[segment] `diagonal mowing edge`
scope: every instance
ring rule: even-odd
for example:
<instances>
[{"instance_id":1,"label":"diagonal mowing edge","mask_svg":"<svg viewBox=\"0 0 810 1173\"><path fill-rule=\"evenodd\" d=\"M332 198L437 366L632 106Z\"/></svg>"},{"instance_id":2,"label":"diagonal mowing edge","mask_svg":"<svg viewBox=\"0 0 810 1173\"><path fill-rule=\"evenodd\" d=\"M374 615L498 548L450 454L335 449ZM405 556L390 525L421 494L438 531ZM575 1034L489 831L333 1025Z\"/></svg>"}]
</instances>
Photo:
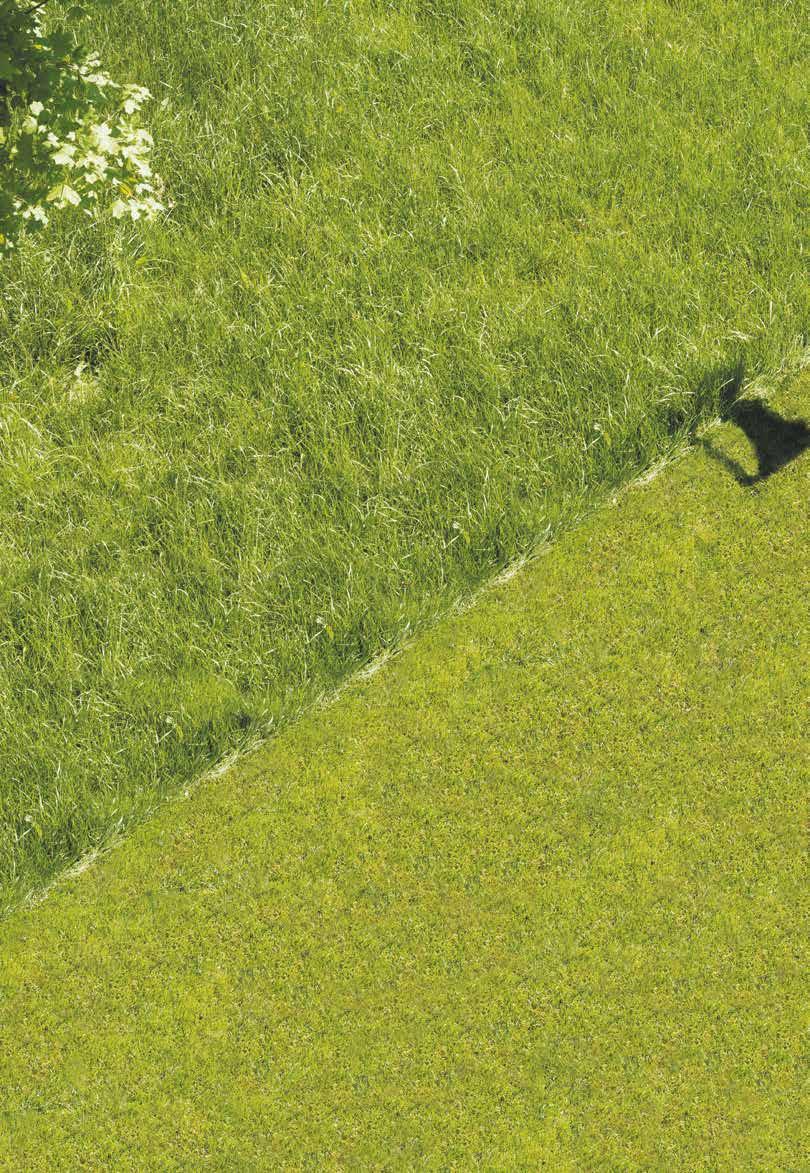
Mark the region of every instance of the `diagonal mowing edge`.
<instances>
[{"instance_id":1,"label":"diagonal mowing edge","mask_svg":"<svg viewBox=\"0 0 810 1173\"><path fill-rule=\"evenodd\" d=\"M752 491L743 489L701 451L565 535L537 565L485 592L470 611L445 619L370 680L355 682L332 707L309 714L248 761L138 829L116 852L0 927L0 1162L4 1168L428 1167L794 1167L802 1154L802 975L807 962L803 821L806 802L807 582L807 454ZM717 439L736 460L750 460L742 437L723 427ZM775 402L794 415L807 401L807 380Z\"/></svg>"}]
</instances>

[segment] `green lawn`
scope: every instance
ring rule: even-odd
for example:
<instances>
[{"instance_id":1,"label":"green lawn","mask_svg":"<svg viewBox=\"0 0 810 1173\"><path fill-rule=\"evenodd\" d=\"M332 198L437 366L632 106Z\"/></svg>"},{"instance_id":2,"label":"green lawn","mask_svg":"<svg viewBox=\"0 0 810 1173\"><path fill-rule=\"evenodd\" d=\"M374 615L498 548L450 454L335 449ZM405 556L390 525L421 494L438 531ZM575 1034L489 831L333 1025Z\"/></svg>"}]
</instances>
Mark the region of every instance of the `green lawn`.
<instances>
[{"instance_id":1,"label":"green lawn","mask_svg":"<svg viewBox=\"0 0 810 1173\"><path fill-rule=\"evenodd\" d=\"M740 486L721 459L755 472L745 439L728 425L655 479L588 519L511 580L484 593L466 613L445 619L372 677L287 729L237 770L171 803L112 852L0 927L0 1167L11 1170L326 1169L801 1169L807 1154L806 978L808 965L806 841L810 451L752 489ZM809 415L810 379L775 404L787 414Z\"/></svg>"},{"instance_id":2,"label":"green lawn","mask_svg":"<svg viewBox=\"0 0 810 1173\"><path fill-rule=\"evenodd\" d=\"M680 441L693 422L713 415L720 385L740 366L768 380L794 363L810 320L807 264L810 24L806 4L740 0L414 0L291 5L260 0L118 0L90 37L114 75L152 87L151 127L173 211L165 225L103 228L68 221L2 266L0 300L0 909L260 731L281 726L307 703L603 496Z\"/></svg>"}]
</instances>

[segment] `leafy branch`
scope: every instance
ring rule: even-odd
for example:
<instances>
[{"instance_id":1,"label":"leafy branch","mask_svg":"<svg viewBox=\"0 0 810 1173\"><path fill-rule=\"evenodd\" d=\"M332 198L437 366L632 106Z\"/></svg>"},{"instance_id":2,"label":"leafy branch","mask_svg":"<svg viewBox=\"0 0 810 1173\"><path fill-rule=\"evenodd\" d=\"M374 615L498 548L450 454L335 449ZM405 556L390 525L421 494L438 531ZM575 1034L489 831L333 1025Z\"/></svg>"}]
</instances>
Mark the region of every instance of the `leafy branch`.
<instances>
[{"instance_id":1,"label":"leafy branch","mask_svg":"<svg viewBox=\"0 0 810 1173\"><path fill-rule=\"evenodd\" d=\"M143 86L118 84L102 70L98 56L81 45L69 28L43 29L40 15L48 0L22 8L17 0L0 0L0 254L11 249L23 231L44 227L53 212L73 206L91 217L107 212L115 217L152 218L164 209L160 199L160 182L150 168L151 136L138 123L139 110L151 96ZM67 15L73 23L84 15L85 5L76 3Z\"/></svg>"}]
</instances>

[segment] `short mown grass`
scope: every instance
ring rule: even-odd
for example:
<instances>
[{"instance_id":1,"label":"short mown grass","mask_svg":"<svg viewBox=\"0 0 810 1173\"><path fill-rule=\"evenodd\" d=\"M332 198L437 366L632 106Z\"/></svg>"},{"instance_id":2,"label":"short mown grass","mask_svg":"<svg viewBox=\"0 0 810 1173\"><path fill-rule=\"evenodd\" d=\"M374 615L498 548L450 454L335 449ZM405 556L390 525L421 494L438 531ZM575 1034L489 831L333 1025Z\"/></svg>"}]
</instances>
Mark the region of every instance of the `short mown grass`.
<instances>
[{"instance_id":1,"label":"short mown grass","mask_svg":"<svg viewBox=\"0 0 810 1173\"><path fill-rule=\"evenodd\" d=\"M279 726L311 699L661 454L714 409L719 388L743 364L751 375L772 375L793 360L810 317L805 265L809 173L806 6L735 0L627 3L622 0L459 0L285 4L256 0L120 0L88 35L115 75L149 85L156 98L149 117L173 212L159 227L101 228L68 221L3 265L0 319L0 902L7 905L258 731Z\"/></svg>"}]
</instances>

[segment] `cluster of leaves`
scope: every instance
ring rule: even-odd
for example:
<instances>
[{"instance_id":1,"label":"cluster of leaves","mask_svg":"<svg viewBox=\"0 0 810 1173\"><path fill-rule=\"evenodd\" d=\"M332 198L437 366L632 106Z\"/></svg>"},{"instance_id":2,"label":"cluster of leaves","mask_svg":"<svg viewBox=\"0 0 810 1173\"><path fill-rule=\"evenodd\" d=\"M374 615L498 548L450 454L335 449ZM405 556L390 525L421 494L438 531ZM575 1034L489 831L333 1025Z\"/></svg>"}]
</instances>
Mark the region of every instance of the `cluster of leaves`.
<instances>
[{"instance_id":1,"label":"cluster of leaves","mask_svg":"<svg viewBox=\"0 0 810 1173\"><path fill-rule=\"evenodd\" d=\"M44 29L41 18L45 2L25 5L18 0L0 0L0 255L11 248L22 231L46 225L52 211L73 206L92 216L106 210L115 217L152 218L162 209L159 181L150 167L151 135L136 122L139 109L151 95L143 86L118 84L102 71L98 57L81 46L69 28ZM84 13L80 4L68 12L68 25L74 26Z\"/></svg>"}]
</instances>

